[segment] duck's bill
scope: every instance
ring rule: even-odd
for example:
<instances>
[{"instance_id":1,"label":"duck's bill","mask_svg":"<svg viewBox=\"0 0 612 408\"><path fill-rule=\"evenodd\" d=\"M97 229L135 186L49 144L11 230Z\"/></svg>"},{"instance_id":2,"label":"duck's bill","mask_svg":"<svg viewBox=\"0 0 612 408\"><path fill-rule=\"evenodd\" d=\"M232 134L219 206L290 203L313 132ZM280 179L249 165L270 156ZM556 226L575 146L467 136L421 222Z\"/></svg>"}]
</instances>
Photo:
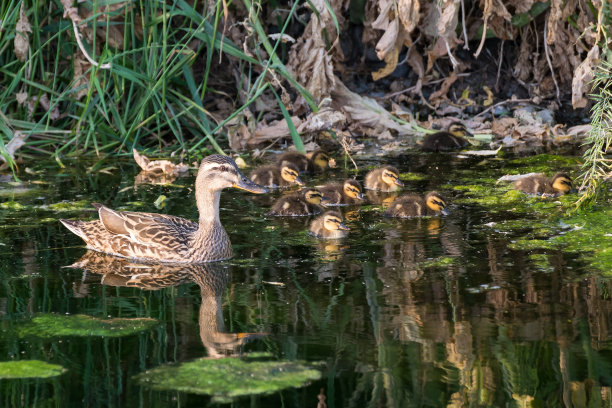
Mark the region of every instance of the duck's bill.
<instances>
[{"instance_id":1,"label":"duck's bill","mask_svg":"<svg viewBox=\"0 0 612 408\"><path fill-rule=\"evenodd\" d=\"M404 186L404 184L398 177L395 181L395 184L399 186Z\"/></svg>"},{"instance_id":2,"label":"duck's bill","mask_svg":"<svg viewBox=\"0 0 612 408\"><path fill-rule=\"evenodd\" d=\"M350 230L350 228L343 223L340 223L338 226L339 229L342 230Z\"/></svg>"},{"instance_id":3,"label":"duck's bill","mask_svg":"<svg viewBox=\"0 0 612 408\"><path fill-rule=\"evenodd\" d=\"M305 184L303 180L299 177L298 176L295 180L295 183L301 186L304 186Z\"/></svg>"},{"instance_id":4,"label":"duck's bill","mask_svg":"<svg viewBox=\"0 0 612 408\"><path fill-rule=\"evenodd\" d=\"M232 187L248 191L252 193L260 194L264 193L268 193L269 191L268 189L257 184L245 177L242 177L238 182L233 184Z\"/></svg>"},{"instance_id":5,"label":"duck's bill","mask_svg":"<svg viewBox=\"0 0 612 408\"><path fill-rule=\"evenodd\" d=\"M450 212L445 208L441 210L441 214L446 216L450 214Z\"/></svg>"}]
</instances>

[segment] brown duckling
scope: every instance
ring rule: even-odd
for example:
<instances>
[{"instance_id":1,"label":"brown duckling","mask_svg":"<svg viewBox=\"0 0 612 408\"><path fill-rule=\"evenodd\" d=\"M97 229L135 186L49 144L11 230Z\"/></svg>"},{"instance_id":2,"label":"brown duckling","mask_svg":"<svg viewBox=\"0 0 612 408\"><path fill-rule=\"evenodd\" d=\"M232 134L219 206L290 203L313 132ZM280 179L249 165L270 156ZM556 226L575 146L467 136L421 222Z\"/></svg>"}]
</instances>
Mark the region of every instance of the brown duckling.
<instances>
[{"instance_id":1,"label":"brown duckling","mask_svg":"<svg viewBox=\"0 0 612 408\"><path fill-rule=\"evenodd\" d=\"M468 140L464 138L467 136L473 136L462 123L451 123L447 131L441 131L425 136L421 144L421 150L435 152L455 150L463 148L469 144Z\"/></svg>"},{"instance_id":2,"label":"brown duckling","mask_svg":"<svg viewBox=\"0 0 612 408\"><path fill-rule=\"evenodd\" d=\"M308 188L296 193L295 193L279 198L273 205L267 215L274 216L306 216L319 214L321 211L320 205L323 198L321 193L319 190L312 188Z\"/></svg>"},{"instance_id":3,"label":"brown duckling","mask_svg":"<svg viewBox=\"0 0 612 408\"><path fill-rule=\"evenodd\" d=\"M277 163L281 165L285 163L290 163L296 166L301 173L313 173L317 171L322 171L329 167L332 160L326 152L320 149L318 149L306 155L296 152L286 152L278 156Z\"/></svg>"},{"instance_id":4,"label":"brown duckling","mask_svg":"<svg viewBox=\"0 0 612 408\"><path fill-rule=\"evenodd\" d=\"M400 187L404 185L403 183L399 178L399 172L394 166L387 166L372 170L365 176L365 188L372 190L386 192L391 192L399 190Z\"/></svg>"},{"instance_id":5,"label":"brown duckling","mask_svg":"<svg viewBox=\"0 0 612 408\"><path fill-rule=\"evenodd\" d=\"M318 238L333 239L342 238L349 234L347 231L351 229L344 224L341 213L334 211L328 211L313 221L310 228L310 234Z\"/></svg>"},{"instance_id":6,"label":"brown duckling","mask_svg":"<svg viewBox=\"0 0 612 408\"><path fill-rule=\"evenodd\" d=\"M438 192L430 192L423 198L414 194L403 195L394 200L384 214L385 216L403 218L408 218L425 216L448 215L448 211L446 209L446 203L443 197Z\"/></svg>"},{"instance_id":7,"label":"brown duckling","mask_svg":"<svg viewBox=\"0 0 612 408\"><path fill-rule=\"evenodd\" d=\"M537 174L517 180L514 184L514 188L529 194L535 194L547 196L559 196L568 193L572 188L572 182L570 177L564 173L557 173L551 178L546 177L544 174Z\"/></svg>"},{"instance_id":8,"label":"brown duckling","mask_svg":"<svg viewBox=\"0 0 612 408\"><path fill-rule=\"evenodd\" d=\"M274 165L268 165L259 167L255 169L250 173L249 178L259 185L272 188L285 187L295 184L302 186L304 183L299 176L299 169L294 165L290 163L284 163L286 164L276 166Z\"/></svg>"},{"instance_id":9,"label":"brown duckling","mask_svg":"<svg viewBox=\"0 0 612 408\"><path fill-rule=\"evenodd\" d=\"M329 183L318 189L326 200L325 204L327 206L349 205L361 203L364 199L362 192L361 184L357 180L348 179L343 184L337 183Z\"/></svg>"}]
</instances>

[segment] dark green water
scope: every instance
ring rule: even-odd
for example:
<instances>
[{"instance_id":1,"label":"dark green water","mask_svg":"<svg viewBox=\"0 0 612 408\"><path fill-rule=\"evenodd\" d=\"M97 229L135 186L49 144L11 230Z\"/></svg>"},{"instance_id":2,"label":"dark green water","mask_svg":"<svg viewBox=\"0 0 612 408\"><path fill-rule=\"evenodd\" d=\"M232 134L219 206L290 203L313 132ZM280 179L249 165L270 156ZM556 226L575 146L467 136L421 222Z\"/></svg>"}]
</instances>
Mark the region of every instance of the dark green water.
<instances>
[{"instance_id":1,"label":"dark green water","mask_svg":"<svg viewBox=\"0 0 612 408\"><path fill-rule=\"evenodd\" d=\"M610 218L609 205L602 205L591 214L570 217L564 214L576 196L554 201L517 195L494 181L504 174L546 169L549 175L562 168L577 176L579 164L575 158L493 159L409 155L396 158L408 191L424 192L435 188L449 197L451 216L416 220L384 219L379 205L343 208L351 232L341 243L320 242L306 234L309 218L285 219L264 217L273 197L257 197L241 191L224 191L221 200L221 217L234 245L235 258L211 267L145 270L134 280L122 275L131 265L95 257L87 269L64 269L87 253L81 241L56 221L60 218L93 218L88 202L101 202L115 208L166 213L197 219L191 177L178 179L173 186L133 186L136 169L131 163L103 162L109 173L92 170L83 163L69 163L70 171L41 165L20 174L23 184L0 183L0 361L39 360L64 367L65 373L48 379L0 379L0 406L89 407L124 407L207 406L216 404L208 395L155 389L139 380L147 370L195 361L203 357L264 352L263 361L313 363L322 379L267 395L239 397L231 403L236 407L316 407L321 388L329 407L415 407L612 406L612 286L608 279L612 242L609 232L596 229ZM163 193L167 205L160 211L152 203ZM335 169L327 177L342 179L347 173ZM373 160L361 162L360 180ZM75 316L81 330L70 332ZM287 369L269 368L271 375Z\"/></svg>"}]
</instances>

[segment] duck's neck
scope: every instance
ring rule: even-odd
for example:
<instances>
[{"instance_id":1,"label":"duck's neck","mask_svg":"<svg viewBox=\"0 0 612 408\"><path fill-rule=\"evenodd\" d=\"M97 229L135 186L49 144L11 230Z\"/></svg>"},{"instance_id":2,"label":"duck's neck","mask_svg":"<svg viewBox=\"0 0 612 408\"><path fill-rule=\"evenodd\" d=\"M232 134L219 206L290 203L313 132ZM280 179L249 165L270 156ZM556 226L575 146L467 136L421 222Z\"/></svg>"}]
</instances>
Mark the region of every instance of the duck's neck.
<instances>
[{"instance_id":1,"label":"duck's neck","mask_svg":"<svg viewBox=\"0 0 612 408\"><path fill-rule=\"evenodd\" d=\"M219 212L220 198L221 190L207 190L196 193L196 201L199 214L199 230L206 230L212 227L216 224L220 225Z\"/></svg>"}]
</instances>

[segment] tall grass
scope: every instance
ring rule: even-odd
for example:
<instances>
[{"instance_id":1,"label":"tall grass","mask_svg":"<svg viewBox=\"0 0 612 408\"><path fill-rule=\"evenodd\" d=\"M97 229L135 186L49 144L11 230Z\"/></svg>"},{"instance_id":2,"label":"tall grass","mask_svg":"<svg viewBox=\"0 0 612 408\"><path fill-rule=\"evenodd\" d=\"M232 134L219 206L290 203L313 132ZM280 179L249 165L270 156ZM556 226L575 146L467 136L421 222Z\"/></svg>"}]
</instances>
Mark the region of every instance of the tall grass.
<instances>
[{"instance_id":1,"label":"tall grass","mask_svg":"<svg viewBox=\"0 0 612 408\"><path fill-rule=\"evenodd\" d=\"M607 150L612 149L612 64L603 60L597 68L594 76L592 97L595 103L592 109L592 116L591 129L585 141L585 145L589 146L583 155L584 159L582 179L582 194L577 204L583 207L592 204L600 193L604 191L604 182L612 177L612 160L605 156Z\"/></svg>"},{"instance_id":2,"label":"tall grass","mask_svg":"<svg viewBox=\"0 0 612 408\"><path fill-rule=\"evenodd\" d=\"M192 5L183 0L171 2L119 2L115 0L94 0L79 4L81 8L90 8L91 16L84 19L82 25L90 28L93 34L89 40L82 38L87 52L99 64L110 64L109 70L91 66L79 76L78 60L84 55L76 42L71 21L63 16L64 11L59 2L40 2L36 0L11 0L0 5L0 111L4 119L0 125L0 152L6 157L5 146L17 130L27 135L27 144L19 153L28 156L41 153L53 157L61 163L62 157L93 152L99 154L130 152L133 146L153 146L196 151L207 145L221 153L226 140L222 127L264 92L271 91L268 72L273 71L295 89L316 110L315 100L291 76L275 52L280 43L270 44L258 16L259 5L245 0L257 47L261 46L267 52L253 52L249 55L220 32L223 22L223 4L221 0L208 10L205 2L196 2ZM220 67L228 67L232 62L248 80L247 101L241 105L232 98L239 90L219 89L219 81L212 81ZM29 38L30 49L25 62L19 61L14 51L15 29L22 3L32 29ZM227 118L216 118L207 110L206 101L225 96L231 98L236 110ZM17 103L17 93L26 94L31 107ZM297 7L297 1L284 22L283 32ZM49 109L44 109L40 102L43 95L49 99ZM297 133L294 138L299 148L301 142ZM52 113L55 108L60 114L58 119Z\"/></svg>"}]
</instances>

